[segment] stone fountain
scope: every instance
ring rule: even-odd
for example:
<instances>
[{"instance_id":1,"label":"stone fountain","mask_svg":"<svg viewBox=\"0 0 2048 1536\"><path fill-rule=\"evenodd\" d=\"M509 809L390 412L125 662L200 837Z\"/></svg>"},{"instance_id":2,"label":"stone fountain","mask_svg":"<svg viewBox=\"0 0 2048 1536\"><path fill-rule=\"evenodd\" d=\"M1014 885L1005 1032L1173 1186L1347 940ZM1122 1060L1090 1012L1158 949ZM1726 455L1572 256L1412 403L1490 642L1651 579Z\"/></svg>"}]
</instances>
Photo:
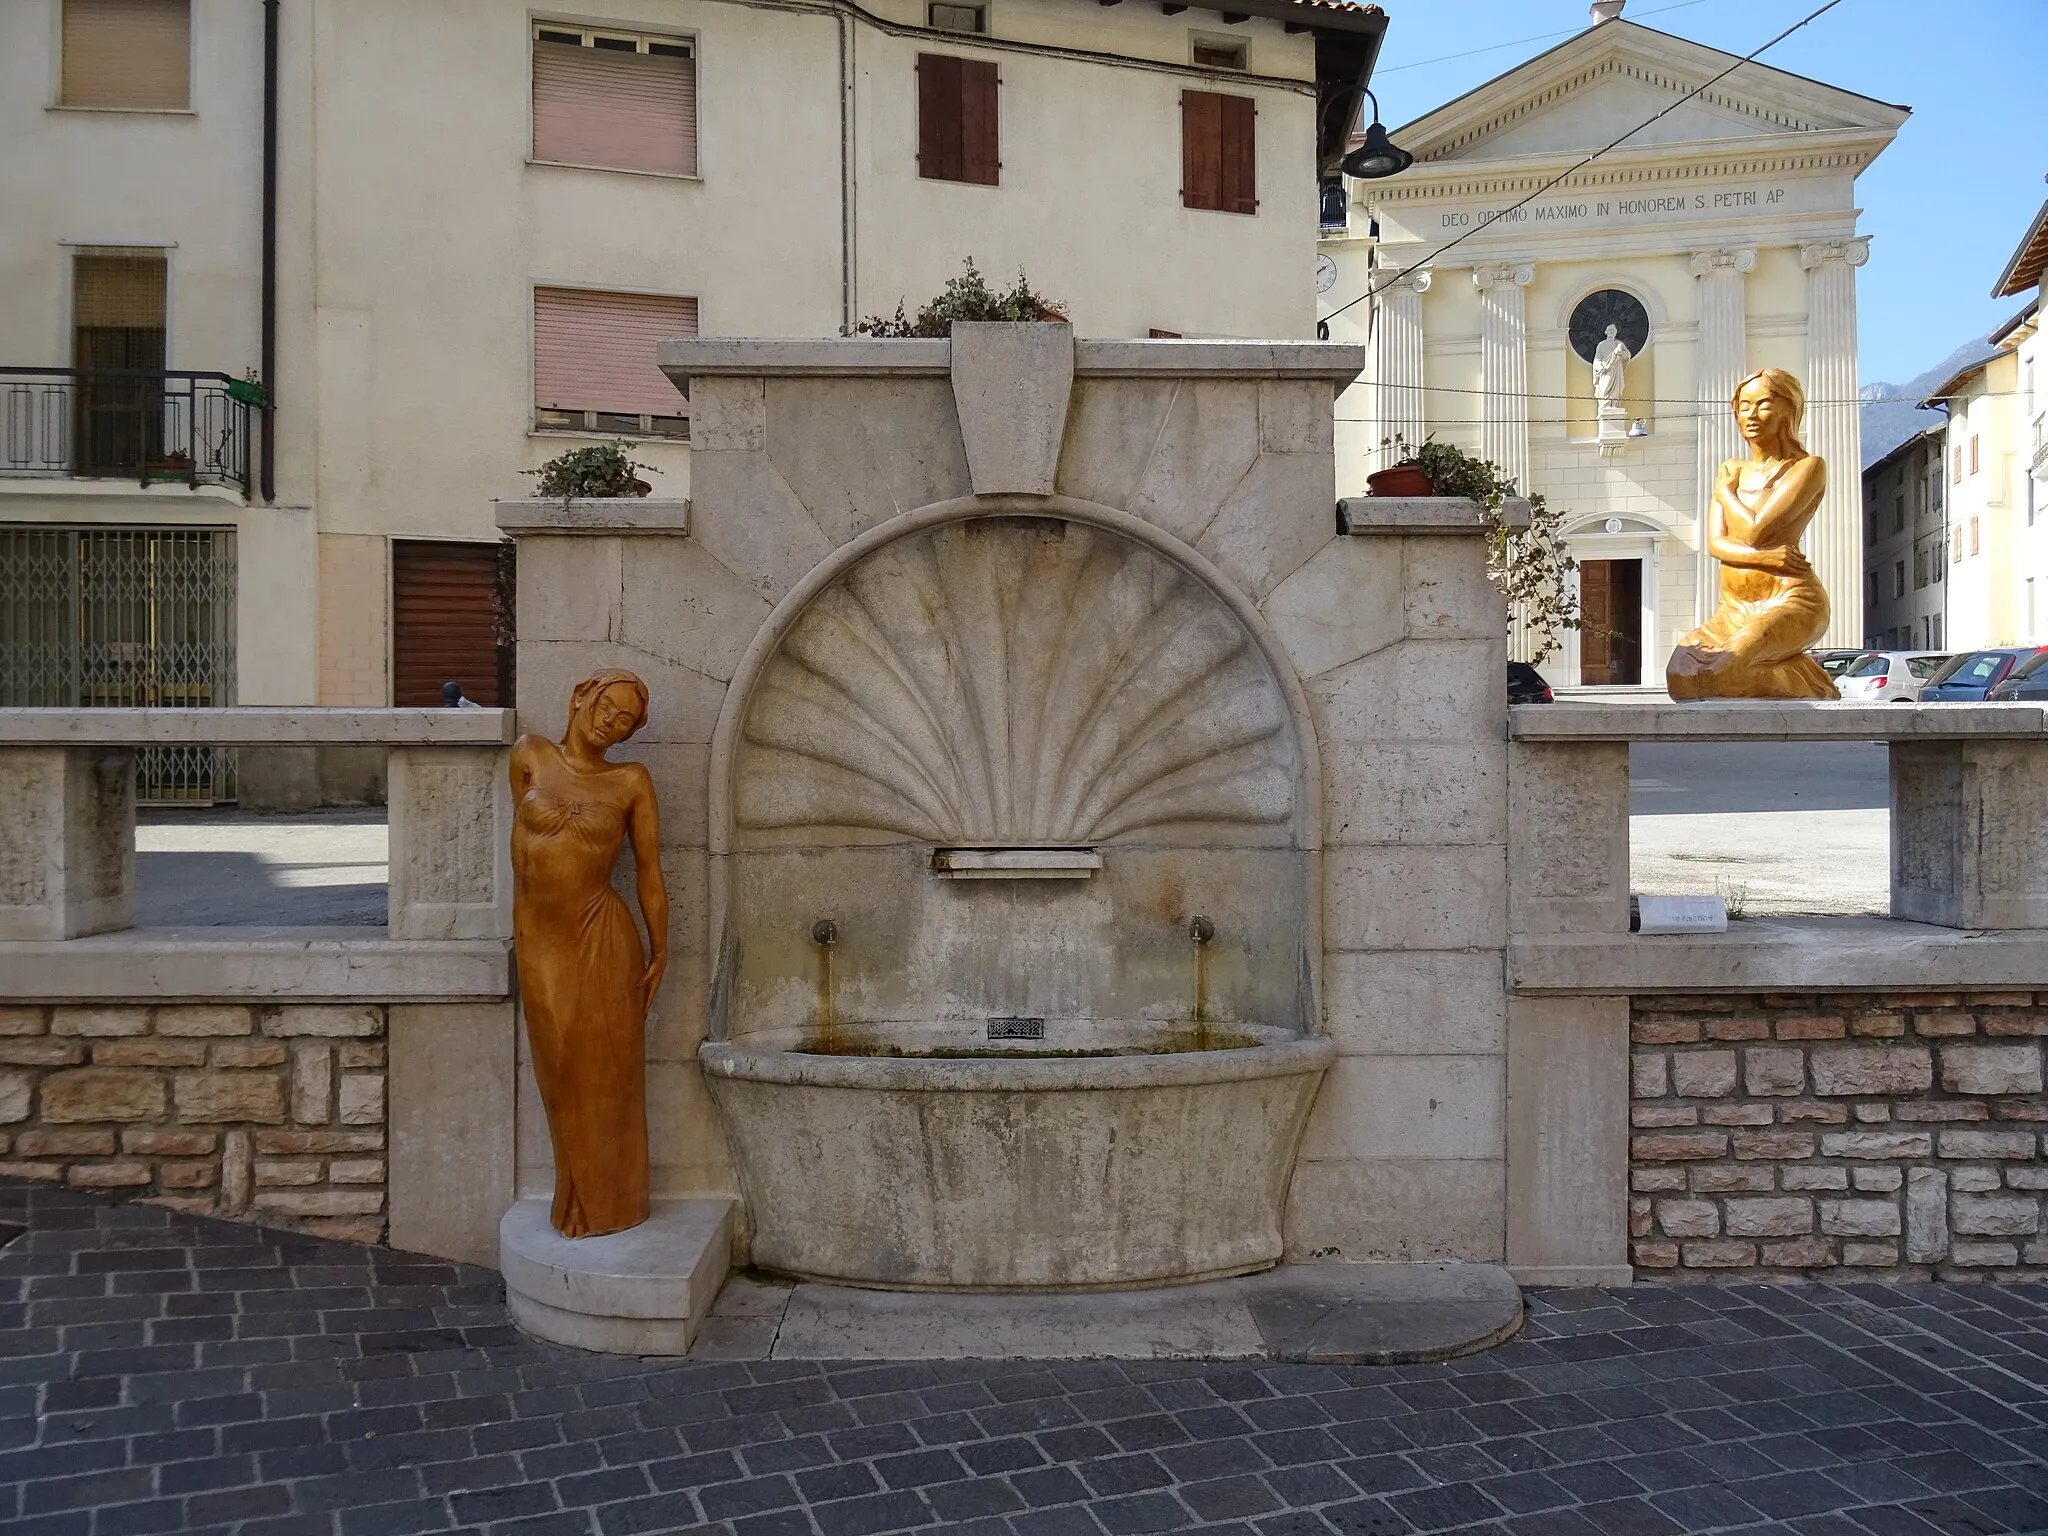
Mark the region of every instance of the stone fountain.
<instances>
[{"instance_id":1,"label":"stone fountain","mask_svg":"<svg viewBox=\"0 0 2048 1536\"><path fill-rule=\"evenodd\" d=\"M1388 1159L1371 1151L1388 1092L1343 1061L1324 971L1343 960L1338 1015L1359 1013L1358 952L1454 947L1436 936L1400 937L1410 884L1477 871L1455 943L1499 996L1500 828L1457 828L1432 849L1324 850L1379 799L1411 799L1463 763L1496 788L1504 614L1483 579L1476 512L1464 503L1391 503L1347 522L1333 492L1332 400L1364 363L1361 349L1321 343L1077 341L1064 324L959 325L949 341L675 340L660 360L691 400L693 451L688 507L501 505L500 523L522 537L520 696L546 702L596 666L627 666L651 686L649 725L634 745L662 797L676 959L650 1018L649 1073L656 1220L694 1231L689 1255L660 1240L593 1289L549 1258L547 1302L660 1323L686 1342L710 1271L733 1259L801 1278L906 1290L1056 1290L1151 1286L1247 1273L1294 1255L1498 1259L1498 1236L1466 1240L1472 1214L1499 1232L1499 1156ZM1398 652L1471 707L1432 750L1324 773L1329 741L1350 756L1374 679L1350 676ZM1401 1098L1500 1125L1498 1089L1392 1068L1387 1079ZM527 1205L549 1187L544 1153L528 1138L520 1178ZM538 1272L507 1250L513 1290ZM520 725L555 732L543 702ZM612 1329L624 1348L655 1325Z\"/></svg>"}]
</instances>

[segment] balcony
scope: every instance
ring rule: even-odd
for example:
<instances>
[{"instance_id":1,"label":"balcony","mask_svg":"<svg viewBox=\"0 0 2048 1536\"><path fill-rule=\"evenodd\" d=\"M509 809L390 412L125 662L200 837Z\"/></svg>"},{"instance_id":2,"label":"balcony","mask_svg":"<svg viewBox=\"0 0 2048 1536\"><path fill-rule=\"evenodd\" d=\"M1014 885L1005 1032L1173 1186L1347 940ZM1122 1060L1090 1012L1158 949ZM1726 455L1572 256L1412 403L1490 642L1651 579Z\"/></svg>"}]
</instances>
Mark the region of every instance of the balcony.
<instances>
[{"instance_id":1,"label":"balcony","mask_svg":"<svg viewBox=\"0 0 2048 1536\"><path fill-rule=\"evenodd\" d=\"M262 398L260 386L217 372L0 367L0 477L128 478L146 486L159 482L226 486L247 494L250 481L251 409Z\"/></svg>"}]
</instances>

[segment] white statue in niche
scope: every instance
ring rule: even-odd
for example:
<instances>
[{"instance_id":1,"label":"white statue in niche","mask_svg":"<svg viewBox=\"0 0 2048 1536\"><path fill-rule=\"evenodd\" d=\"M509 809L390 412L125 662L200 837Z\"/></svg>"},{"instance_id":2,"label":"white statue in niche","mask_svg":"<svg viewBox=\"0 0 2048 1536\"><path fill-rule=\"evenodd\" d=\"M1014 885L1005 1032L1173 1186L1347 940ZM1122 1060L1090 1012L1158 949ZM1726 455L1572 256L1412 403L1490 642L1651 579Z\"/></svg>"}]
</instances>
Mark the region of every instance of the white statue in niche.
<instances>
[{"instance_id":1,"label":"white statue in niche","mask_svg":"<svg viewBox=\"0 0 2048 1536\"><path fill-rule=\"evenodd\" d=\"M1606 327L1605 338L1595 348L1592 365L1594 390L1601 417L1625 415L1623 403L1628 365L1633 360L1633 354L1627 343L1619 338L1617 325L1610 324Z\"/></svg>"}]
</instances>

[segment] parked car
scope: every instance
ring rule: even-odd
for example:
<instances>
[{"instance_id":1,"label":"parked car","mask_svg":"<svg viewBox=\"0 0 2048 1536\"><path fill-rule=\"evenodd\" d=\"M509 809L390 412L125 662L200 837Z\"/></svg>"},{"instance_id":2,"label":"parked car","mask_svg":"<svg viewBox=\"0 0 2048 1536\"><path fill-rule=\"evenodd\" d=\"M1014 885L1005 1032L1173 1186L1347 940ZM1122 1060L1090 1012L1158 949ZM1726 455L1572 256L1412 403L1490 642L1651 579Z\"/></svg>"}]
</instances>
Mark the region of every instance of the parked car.
<instances>
[{"instance_id":1,"label":"parked car","mask_svg":"<svg viewBox=\"0 0 2048 1536\"><path fill-rule=\"evenodd\" d=\"M1880 652L1864 652L1836 677L1837 692L1842 699L1860 702L1913 702L1919 697L1922 686L1951 659L1950 653L1932 652Z\"/></svg>"},{"instance_id":2,"label":"parked car","mask_svg":"<svg viewBox=\"0 0 2048 1536\"><path fill-rule=\"evenodd\" d=\"M1555 701L1553 691L1532 664L1510 660L1507 664L1508 699L1510 704L1550 703Z\"/></svg>"},{"instance_id":3,"label":"parked car","mask_svg":"<svg viewBox=\"0 0 2048 1536\"><path fill-rule=\"evenodd\" d=\"M1957 655L1922 686L1918 701L1928 703L1984 701L1989 690L2005 680L2018 664L2038 654L2040 648L2028 646L1984 649Z\"/></svg>"},{"instance_id":4,"label":"parked car","mask_svg":"<svg viewBox=\"0 0 2048 1536\"><path fill-rule=\"evenodd\" d=\"M2015 665L2003 680L1986 692L1986 700L1990 702L2036 701L2048 702L2048 647L2044 647Z\"/></svg>"},{"instance_id":5,"label":"parked car","mask_svg":"<svg viewBox=\"0 0 2048 1536\"><path fill-rule=\"evenodd\" d=\"M1835 678L1854 661L1867 653L1859 649L1823 649L1809 652L1830 678Z\"/></svg>"}]
</instances>

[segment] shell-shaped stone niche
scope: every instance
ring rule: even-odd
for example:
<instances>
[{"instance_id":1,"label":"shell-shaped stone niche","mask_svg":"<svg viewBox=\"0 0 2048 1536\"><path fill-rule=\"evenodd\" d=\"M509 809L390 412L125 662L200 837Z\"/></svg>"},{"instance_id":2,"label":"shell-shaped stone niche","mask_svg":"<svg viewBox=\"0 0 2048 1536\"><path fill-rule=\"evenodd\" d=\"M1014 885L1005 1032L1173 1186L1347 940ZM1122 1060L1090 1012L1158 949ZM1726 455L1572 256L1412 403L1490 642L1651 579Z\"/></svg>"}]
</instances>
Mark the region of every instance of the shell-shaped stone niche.
<instances>
[{"instance_id":1,"label":"shell-shaped stone niche","mask_svg":"<svg viewBox=\"0 0 2048 1536\"><path fill-rule=\"evenodd\" d=\"M1191 574L1139 542L1090 525L1050 518L990 517L942 525L888 544L852 568L797 619L762 674L749 708L736 775L736 821L752 833L844 830L952 845L1012 847L1089 845L1165 827L1229 826L1231 841L1288 842L1298 760L1285 700L1255 640L1223 600Z\"/></svg>"}]
</instances>

